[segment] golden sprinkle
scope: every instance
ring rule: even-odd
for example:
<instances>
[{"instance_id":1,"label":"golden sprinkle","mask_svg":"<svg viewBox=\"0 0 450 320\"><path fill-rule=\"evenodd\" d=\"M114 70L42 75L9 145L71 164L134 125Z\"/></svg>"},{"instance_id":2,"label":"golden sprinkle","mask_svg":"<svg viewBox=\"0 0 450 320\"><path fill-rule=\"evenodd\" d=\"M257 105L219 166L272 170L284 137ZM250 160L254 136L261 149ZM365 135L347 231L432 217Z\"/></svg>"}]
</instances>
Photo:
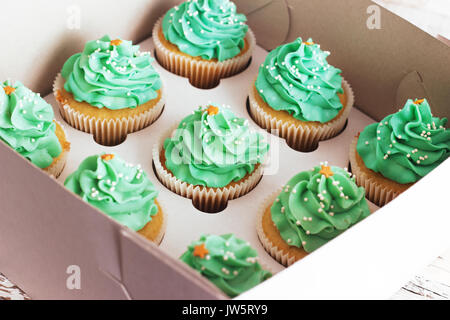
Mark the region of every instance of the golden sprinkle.
<instances>
[{"instance_id":1,"label":"golden sprinkle","mask_svg":"<svg viewBox=\"0 0 450 320\"><path fill-rule=\"evenodd\" d=\"M331 167L322 165L321 169L319 173L322 175L323 175L327 178L329 178L334 175L333 170L332 172Z\"/></svg>"},{"instance_id":2,"label":"golden sprinkle","mask_svg":"<svg viewBox=\"0 0 450 320\"><path fill-rule=\"evenodd\" d=\"M102 160L107 161L113 160L115 157L115 155L113 154L106 154L101 156Z\"/></svg>"},{"instance_id":3,"label":"golden sprinkle","mask_svg":"<svg viewBox=\"0 0 450 320\"><path fill-rule=\"evenodd\" d=\"M204 243L200 244L202 245L195 246L193 254L194 256L199 257L203 259L204 259L207 254L209 254L209 252L206 248Z\"/></svg>"},{"instance_id":4,"label":"golden sprinkle","mask_svg":"<svg viewBox=\"0 0 450 320\"><path fill-rule=\"evenodd\" d=\"M425 100L426 99L419 99L421 100L417 100L413 103L417 105L418 105L422 104Z\"/></svg>"},{"instance_id":5,"label":"golden sprinkle","mask_svg":"<svg viewBox=\"0 0 450 320\"><path fill-rule=\"evenodd\" d=\"M7 86L3 88L6 94L9 95L10 95L15 92L16 89L10 86Z\"/></svg>"},{"instance_id":6,"label":"golden sprinkle","mask_svg":"<svg viewBox=\"0 0 450 320\"><path fill-rule=\"evenodd\" d=\"M313 45L316 43L312 42L303 42L303 44L308 45Z\"/></svg>"},{"instance_id":7,"label":"golden sprinkle","mask_svg":"<svg viewBox=\"0 0 450 320\"><path fill-rule=\"evenodd\" d=\"M114 40L113 40L109 43L113 46L120 46L123 42L122 40L118 39Z\"/></svg>"},{"instance_id":8,"label":"golden sprinkle","mask_svg":"<svg viewBox=\"0 0 450 320\"><path fill-rule=\"evenodd\" d=\"M219 108L214 106L209 106L209 108L207 110L209 116L213 116L218 114L219 112Z\"/></svg>"}]
</instances>

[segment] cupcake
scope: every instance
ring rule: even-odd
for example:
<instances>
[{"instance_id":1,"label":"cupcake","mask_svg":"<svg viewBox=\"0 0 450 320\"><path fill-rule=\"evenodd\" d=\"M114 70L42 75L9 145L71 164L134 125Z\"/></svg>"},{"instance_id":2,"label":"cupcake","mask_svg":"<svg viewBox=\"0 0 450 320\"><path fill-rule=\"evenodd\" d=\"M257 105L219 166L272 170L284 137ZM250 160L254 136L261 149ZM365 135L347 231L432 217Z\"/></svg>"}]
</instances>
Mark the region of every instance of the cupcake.
<instances>
[{"instance_id":1,"label":"cupcake","mask_svg":"<svg viewBox=\"0 0 450 320\"><path fill-rule=\"evenodd\" d=\"M246 24L247 18L242 14L237 14L235 4L227 0L200 0L196 1L187 1L169 10L156 24L153 30L153 38L157 58L161 65L173 73L189 79L192 85L205 89L212 88L218 85L221 79L237 74L247 67L252 56L253 49L256 45L256 40L253 34Z\"/></svg>"},{"instance_id":2,"label":"cupcake","mask_svg":"<svg viewBox=\"0 0 450 320\"><path fill-rule=\"evenodd\" d=\"M151 241L159 244L164 236L166 219L157 200L158 192L141 167L130 164L113 154L103 154L89 157L82 162L78 169L65 180L65 187L82 198L86 202L97 208L120 223L137 232Z\"/></svg>"},{"instance_id":3,"label":"cupcake","mask_svg":"<svg viewBox=\"0 0 450 320\"><path fill-rule=\"evenodd\" d=\"M190 115L181 121L181 123L171 136L155 146L153 150L153 160L158 178L167 188L184 197L192 199L195 207L204 212L219 212L225 208L228 201L243 196L252 190L259 182L263 174L263 163L269 147L260 134L250 130L247 120L238 117L227 107L217 107L212 105L206 108L200 107Z\"/></svg>"},{"instance_id":4,"label":"cupcake","mask_svg":"<svg viewBox=\"0 0 450 320\"><path fill-rule=\"evenodd\" d=\"M233 234L220 236L212 235L203 235L199 241L194 241L180 259L198 272L210 281L230 297L233 298L256 286L273 275L268 271L265 271L257 261L257 252L246 242L237 238Z\"/></svg>"},{"instance_id":5,"label":"cupcake","mask_svg":"<svg viewBox=\"0 0 450 320\"><path fill-rule=\"evenodd\" d=\"M261 210L258 218L257 231L260 240L266 250L272 257L285 266L289 266L325 244L358 222L370 215L368 204L365 198L365 189L357 186L349 173L338 167L331 167L325 164L298 174L289 181L280 193L271 197Z\"/></svg>"},{"instance_id":6,"label":"cupcake","mask_svg":"<svg viewBox=\"0 0 450 320\"><path fill-rule=\"evenodd\" d=\"M63 67L62 72L56 79L54 85L54 93L64 119L74 128L94 135L95 140L99 143L107 146L121 144L126 138L127 134L141 130L156 121L163 111L164 101L160 76L152 65L153 59L150 54L139 51L139 46L135 46L129 41L119 39L113 40L107 35L98 40L87 43L82 53L78 53L69 58Z\"/></svg>"},{"instance_id":7,"label":"cupcake","mask_svg":"<svg viewBox=\"0 0 450 320\"><path fill-rule=\"evenodd\" d=\"M368 198L377 205L383 206L392 200L438 166L450 156L450 130L445 128L447 120L433 117L427 99L420 100L408 100L403 109L396 113L388 116L379 123L375 123L368 126L354 140L350 149L350 161L352 171L356 178L356 182L367 190Z\"/></svg>"},{"instance_id":8,"label":"cupcake","mask_svg":"<svg viewBox=\"0 0 450 320\"><path fill-rule=\"evenodd\" d=\"M1 84L0 97L0 139L17 152L37 166L57 178L64 169L70 148L70 144L67 140L66 134L61 125L54 120L54 113L52 107L38 94L34 93L17 80L14 85L11 81L7 81Z\"/></svg>"},{"instance_id":9,"label":"cupcake","mask_svg":"<svg viewBox=\"0 0 450 320\"><path fill-rule=\"evenodd\" d=\"M251 116L259 126L269 131L278 130L278 135L284 139L291 148L301 151L311 151L317 148L319 141L329 139L339 134L343 130L354 102L354 96L351 88L347 82L342 78L340 70L328 64L326 60L330 52L320 50L320 45L313 43L310 38L306 43L299 38L293 42L282 45L268 54L265 61L261 66L255 83L252 84L249 95L249 108Z\"/></svg>"}]
</instances>

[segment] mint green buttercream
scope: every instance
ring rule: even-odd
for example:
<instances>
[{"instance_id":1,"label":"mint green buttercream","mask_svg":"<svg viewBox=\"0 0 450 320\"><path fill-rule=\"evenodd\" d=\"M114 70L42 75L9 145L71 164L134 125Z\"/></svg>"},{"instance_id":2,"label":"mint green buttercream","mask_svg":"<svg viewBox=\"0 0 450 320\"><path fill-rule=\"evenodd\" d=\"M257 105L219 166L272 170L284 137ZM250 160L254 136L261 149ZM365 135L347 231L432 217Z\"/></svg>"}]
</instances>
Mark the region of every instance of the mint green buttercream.
<instances>
[{"instance_id":1,"label":"mint green buttercream","mask_svg":"<svg viewBox=\"0 0 450 320\"><path fill-rule=\"evenodd\" d=\"M220 236L212 235L203 235L198 241L194 241L180 259L194 269L213 283L226 294L231 297L235 297L252 288L272 276L270 272L263 270L261 266L257 261L257 252L246 242L237 238L233 234ZM203 244L208 252L204 257L194 255L195 247Z\"/></svg>"},{"instance_id":2,"label":"mint green buttercream","mask_svg":"<svg viewBox=\"0 0 450 320\"><path fill-rule=\"evenodd\" d=\"M358 187L347 171L332 165L331 169L334 175L328 178L320 173L322 167L318 166L312 170L299 173L289 181L271 208L271 217L284 241L291 246L302 248L309 253L317 249L355 224L370 215L368 204L365 198L365 191L363 187Z\"/></svg>"},{"instance_id":3,"label":"mint green buttercream","mask_svg":"<svg viewBox=\"0 0 450 320\"><path fill-rule=\"evenodd\" d=\"M200 107L193 114L185 118L181 123L173 136L165 140L164 147L166 159L166 166L176 178L190 184L216 188L226 187L231 182L236 182L242 179L248 174L253 172L256 164L261 163L270 146L265 142L260 134L250 130L247 120L236 117L230 109L224 107L219 109L219 113L215 115L209 115L208 111Z\"/></svg>"},{"instance_id":4,"label":"mint green buttercream","mask_svg":"<svg viewBox=\"0 0 450 320\"><path fill-rule=\"evenodd\" d=\"M367 168L379 173L385 177L401 184L413 183L419 180L438 166L450 156L450 130L445 128L448 119L440 119L432 116L429 104L425 99L421 104L409 99L403 109L396 113L388 116L379 123L372 124L365 128L358 139L357 150Z\"/></svg>"},{"instance_id":5,"label":"mint green buttercream","mask_svg":"<svg viewBox=\"0 0 450 320\"><path fill-rule=\"evenodd\" d=\"M63 65L62 75L66 82L64 86L65 90L73 94L75 100L80 102L84 101L95 107L116 110L128 108L134 108L158 97L157 90L161 89L162 83L159 75L152 65L153 59L149 53L140 53L138 45L132 45L131 41L122 40L121 45L112 45L110 36L106 36L98 40L87 42L82 53L75 54Z\"/></svg>"},{"instance_id":6,"label":"mint green buttercream","mask_svg":"<svg viewBox=\"0 0 450 320\"><path fill-rule=\"evenodd\" d=\"M140 167L128 163L116 156L111 160L105 160L100 156L91 156L84 160L76 171L67 178L64 185L70 190L81 197L86 202L99 209L114 219L133 230L138 231L144 228L158 212L158 208L155 202L158 193L146 174Z\"/></svg>"},{"instance_id":7,"label":"mint green buttercream","mask_svg":"<svg viewBox=\"0 0 450 320\"><path fill-rule=\"evenodd\" d=\"M265 61L260 68L255 87L262 98L272 109L286 111L296 119L303 121L316 121L325 123L335 118L343 107L338 95L343 93L341 71L327 63L326 57L331 53L322 51L319 44L313 44L310 38L305 44L300 37L293 42L282 45L270 52Z\"/></svg>"},{"instance_id":8,"label":"mint green buttercream","mask_svg":"<svg viewBox=\"0 0 450 320\"><path fill-rule=\"evenodd\" d=\"M180 51L194 57L198 56L206 60L216 59L222 61L232 58L238 55L244 47L245 43L244 39L248 31L248 27L245 23L247 19L244 14L237 14L235 4L227 0L200 0L196 1L187 1L169 10L163 19L162 26L163 33L166 39L173 44L177 45Z\"/></svg>"},{"instance_id":9,"label":"mint green buttercream","mask_svg":"<svg viewBox=\"0 0 450 320\"><path fill-rule=\"evenodd\" d=\"M0 95L0 137L4 142L38 167L43 169L49 167L52 163L62 152L62 147L55 133L56 127L53 110L49 104L37 94L31 91L18 81L14 85L11 81L7 81L1 84ZM3 88L11 87L16 90L8 95Z\"/></svg>"}]
</instances>

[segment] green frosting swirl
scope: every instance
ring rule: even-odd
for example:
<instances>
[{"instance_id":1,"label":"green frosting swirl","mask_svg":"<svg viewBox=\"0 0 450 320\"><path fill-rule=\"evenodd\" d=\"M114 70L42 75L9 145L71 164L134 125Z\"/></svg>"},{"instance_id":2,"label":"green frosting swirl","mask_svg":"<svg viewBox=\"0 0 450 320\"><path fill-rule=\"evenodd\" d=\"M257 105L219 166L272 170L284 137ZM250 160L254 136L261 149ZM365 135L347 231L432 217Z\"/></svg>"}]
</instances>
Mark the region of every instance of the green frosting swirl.
<instances>
[{"instance_id":1,"label":"green frosting swirl","mask_svg":"<svg viewBox=\"0 0 450 320\"><path fill-rule=\"evenodd\" d=\"M180 259L194 269L213 283L226 294L231 297L235 297L252 288L272 276L270 272L263 270L261 266L257 261L257 252L246 242L237 238L233 234L220 236L212 235L203 235L200 240L192 243ZM203 246L207 250L203 253L209 252L203 256L196 254L196 246Z\"/></svg>"},{"instance_id":2,"label":"green frosting swirl","mask_svg":"<svg viewBox=\"0 0 450 320\"><path fill-rule=\"evenodd\" d=\"M103 159L104 156L96 156L89 157L83 161L78 169L66 179L65 186L84 200L119 222L133 230L138 231L144 228L158 212L158 208L155 202L158 193L146 174L139 165L137 166L128 163L116 156L111 160Z\"/></svg>"},{"instance_id":3,"label":"green frosting swirl","mask_svg":"<svg viewBox=\"0 0 450 320\"><path fill-rule=\"evenodd\" d=\"M62 147L55 133L56 127L53 110L49 104L37 94L25 87L22 83L7 81L1 84L0 95L0 137L4 142L38 167L43 169L49 167L52 163L62 152ZM8 88L13 88L11 93L7 94Z\"/></svg>"},{"instance_id":4,"label":"green frosting swirl","mask_svg":"<svg viewBox=\"0 0 450 320\"><path fill-rule=\"evenodd\" d=\"M310 171L306 171L298 174L289 181L271 208L271 216L284 241L291 246L302 248L309 253L317 249L346 230L353 225L370 215L369 207L365 198L365 190L355 184L354 180L350 178L350 174L341 168L323 166L331 169L333 175L328 177L321 173L323 167L316 167Z\"/></svg>"},{"instance_id":5,"label":"green frosting swirl","mask_svg":"<svg viewBox=\"0 0 450 320\"><path fill-rule=\"evenodd\" d=\"M235 4L228 0L199 0L197 1L188 1L169 10L163 19L162 26L163 33L166 39L173 44L177 45L180 51L194 57L200 57L206 60L216 59L219 61L230 59L238 55L244 47L245 43L244 39L248 31L248 27L245 23L247 20L244 14L236 14L236 8Z\"/></svg>"},{"instance_id":6,"label":"green frosting swirl","mask_svg":"<svg viewBox=\"0 0 450 320\"><path fill-rule=\"evenodd\" d=\"M224 107L219 109L217 114L211 116L208 111L201 107L183 120L172 137L165 140L164 147L167 167L175 177L192 185L197 185L215 188L223 188L233 181L237 182L242 179L248 174L253 172L257 163L261 163L270 146L264 141L261 135L250 130L246 119L236 117L230 109Z\"/></svg>"},{"instance_id":7,"label":"green frosting swirl","mask_svg":"<svg viewBox=\"0 0 450 320\"><path fill-rule=\"evenodd\" d=\"M450 130L445 128L448 119L433 117L428 103L425 99L420 101L408 100L403 109L396 113L388 116L383 121L368 126L360 135L357 146L357 151L363 160L366 167L381 174L385 177L401 184L413 183L419 180L438 166L450 156Z\"/></svg>"},{"instance_id":8,"label":"green frosting swirl","mask_svg":"<svg viewBox=\"0 0 450 320\"><path fill-rule=\"evenodd\" d=\"M326 59L330 53L322 51L319 45L313 44L310 38L305 44L300 37L293 42L281 46L269 53L265 61L261 66L255 85L262 99L273 109L286 111L296 119L303 121L316 121L325 123L335 118L343 107L338 95L343 93L341 71L327 63Z\"/></svg>"},{"instance_id":9,"label":"green frosting swirl","mask_svg":"<svg viewBox=\"0 0 450 320\"><path fill-rule=\"evenodd\" d=\"M149 53L139 53L139 46L133 46L131 41L120 40L121 44L113 45L109 36L105 36L99 40L87 42L83 52L74 55L63 65L62 76L66 81L64 89L73 94L75 99L80 102L84 101L95 107L116 110L136 107L158 97L157 90L161 89L162 83L159 75L152 65L153 59Z\"/></svg>"}]
</instances>

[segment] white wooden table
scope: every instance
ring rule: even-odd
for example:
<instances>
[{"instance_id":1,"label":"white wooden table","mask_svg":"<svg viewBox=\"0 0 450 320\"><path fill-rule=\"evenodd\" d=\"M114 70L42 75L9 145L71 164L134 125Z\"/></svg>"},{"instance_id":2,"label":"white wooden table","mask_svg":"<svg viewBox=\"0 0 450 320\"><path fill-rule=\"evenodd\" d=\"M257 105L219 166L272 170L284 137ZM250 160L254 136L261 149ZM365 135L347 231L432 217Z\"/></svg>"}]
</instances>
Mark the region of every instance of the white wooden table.
<instances>
[{"instance_id":1,"label":"white wooden table","mask_svg":"<svg viewBox=\"0 0 450 320\"><path fill-rule=\"evenodd\" d=\"M450 40L450 0L373 0L377 3L385 7L420 27L434 36L441 35ZM450 249L416 275L411 281L403 286L391 299L450 299ZM5 299L11 299L18 300L29 299L26 294L0 274L0 300Z\"/></svg>"}]
</instances>

